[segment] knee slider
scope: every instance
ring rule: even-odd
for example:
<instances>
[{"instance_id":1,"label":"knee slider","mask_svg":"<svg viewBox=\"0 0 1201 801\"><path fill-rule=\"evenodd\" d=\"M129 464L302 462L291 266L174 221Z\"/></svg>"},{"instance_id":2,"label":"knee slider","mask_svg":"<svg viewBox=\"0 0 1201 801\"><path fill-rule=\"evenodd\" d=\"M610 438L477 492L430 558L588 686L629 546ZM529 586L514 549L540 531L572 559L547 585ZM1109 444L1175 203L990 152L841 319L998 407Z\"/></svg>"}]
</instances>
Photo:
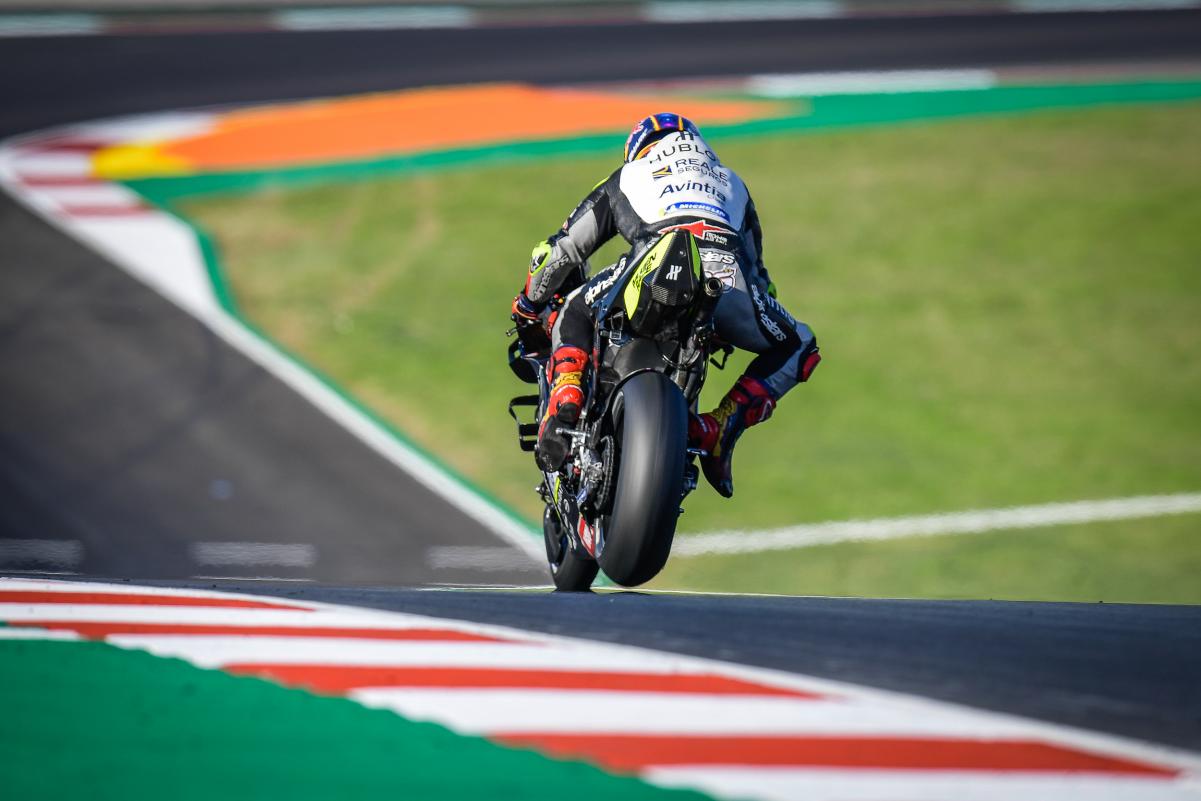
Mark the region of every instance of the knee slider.
<instances>
[{"instance_id":1,"label":"knee slider","mask_svg":"<svg viewBox=\"0 0 1201 801\"><path fill-rule=\"evenodd\" d=\"M801 361L801 365L798 377L800 382L806 382L821 361L821 356L816 348L811 352Z\"/></svg>"}]
</instances>

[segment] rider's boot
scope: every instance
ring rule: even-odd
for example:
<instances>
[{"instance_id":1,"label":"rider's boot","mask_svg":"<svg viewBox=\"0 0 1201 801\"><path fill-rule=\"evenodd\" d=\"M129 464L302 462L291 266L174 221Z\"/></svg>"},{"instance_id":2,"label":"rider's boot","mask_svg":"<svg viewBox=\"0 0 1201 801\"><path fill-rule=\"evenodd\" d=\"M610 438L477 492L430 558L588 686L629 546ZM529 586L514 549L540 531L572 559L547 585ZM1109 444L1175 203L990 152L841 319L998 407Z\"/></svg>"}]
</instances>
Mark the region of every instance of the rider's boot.
<instances>
[{"instance_id":1,"label":"rider's boot","mask_svg":"<svg viewBox=\"0 0 1201 801\"><path fill-rule=\"evenodd\" d=\"M719 494L727 498L732 497L732 458L734 445L745 429L769 418L775 406L776 398L766 384L750 376L742 375L712 412L689 416L689 446L707 451L708 455L701 458L701 466L707 480Z\"/></svg>"},{"instance_id":2,"label":"rider's boot","mask_svg":"<svg viewBox=\"0 0 1201 801\"><path fill-rule=\"evenodd\" d=\"M555 471L561 467L570 451L571 438L558 432L559 424L573 427L579 418L584 398L581 383L584 369L588 362L587 353L578 347L564 345L556 349L551 360L549 379L552 383L547 409L540 426L536 451L536 459L542 470Z\"/></svg>"}]
</instances>

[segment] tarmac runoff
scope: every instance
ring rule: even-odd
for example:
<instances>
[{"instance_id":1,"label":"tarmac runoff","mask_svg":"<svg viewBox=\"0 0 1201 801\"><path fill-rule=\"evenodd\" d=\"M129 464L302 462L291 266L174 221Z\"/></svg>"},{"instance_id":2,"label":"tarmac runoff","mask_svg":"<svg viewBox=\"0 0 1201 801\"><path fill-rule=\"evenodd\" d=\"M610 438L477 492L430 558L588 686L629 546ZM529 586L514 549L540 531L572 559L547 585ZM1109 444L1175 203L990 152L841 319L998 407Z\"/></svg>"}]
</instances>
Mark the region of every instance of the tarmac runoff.
<instances>
[{"instance_id":1,"label":"tarmac runoff","mask_svg":"<svg viewBox=\"0 0 1201 801\"><path fill-rule=\"evenodd\" d=\"M122 744L153 735L175 776L205 784L236 776L244 763L276 776L281 770L273 749L303 748L306 741L275 730L282 719L291 733L335 729L352 749L385 742L380 726L408 742L373 764L401 780L424 769L415 758L480 766L483 759L513 762L493 766L514 781L540 783L548 770L578 770L582 797L599 797L606 775L625 774L623 797L653 797L657 787L768 801L799 798L891 801L905 799L1182 799L1194 797L1201 758L1183 751L813 677L451 619L268 597L97 583L0 579L0 646L13 733L50 728L70 734L74 753L90 754L113 729ZM191 698L258 710L233 742ZM496 779L472 785L470 774L439 770L440 798L496 798ZM142 707L160 710L154 726L140 734L124 707L109 711L102 698L122 698L133 692ZM118 791L157 770L141 759L128 772L104 770L98 786ZM39 766L56 759L28 737L9 743ZM336 762L318 758L311 781L345 780ZM69 787L74 778L69 771L39 774L42 786ZM212 757L213 738L240 750L242 760ZM158 707L159 693L177 683L193 688ZM73 700L82 690L92 694L79 706L49 704L49 695ZM341 707L318 697L345 698ZM274 684L301 690L283 694ZM576 759L602 768L585 770Z\"/></svg>"}]
</instances>

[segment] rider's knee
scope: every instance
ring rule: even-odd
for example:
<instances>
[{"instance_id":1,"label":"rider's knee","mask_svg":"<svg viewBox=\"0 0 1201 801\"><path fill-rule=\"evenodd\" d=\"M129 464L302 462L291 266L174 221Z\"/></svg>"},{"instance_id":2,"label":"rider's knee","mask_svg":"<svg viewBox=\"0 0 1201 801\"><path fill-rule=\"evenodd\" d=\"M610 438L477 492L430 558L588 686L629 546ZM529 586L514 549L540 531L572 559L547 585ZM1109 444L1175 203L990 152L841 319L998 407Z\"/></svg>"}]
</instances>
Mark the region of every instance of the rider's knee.
<instances>
[{"instance_id":1,"label":"rider's knee","mask_svg":"<svg viewBox=\"0 0 1201 801\"><path fill-rule=\"evenodd\" d=\"M795 329L799 342L796 361L797 368L796 373L797 382L802 383L807 382L821 360L821 355L819 351L816 338L811 328L807 324L797 321Z\"/></svg>"}]
</instances>

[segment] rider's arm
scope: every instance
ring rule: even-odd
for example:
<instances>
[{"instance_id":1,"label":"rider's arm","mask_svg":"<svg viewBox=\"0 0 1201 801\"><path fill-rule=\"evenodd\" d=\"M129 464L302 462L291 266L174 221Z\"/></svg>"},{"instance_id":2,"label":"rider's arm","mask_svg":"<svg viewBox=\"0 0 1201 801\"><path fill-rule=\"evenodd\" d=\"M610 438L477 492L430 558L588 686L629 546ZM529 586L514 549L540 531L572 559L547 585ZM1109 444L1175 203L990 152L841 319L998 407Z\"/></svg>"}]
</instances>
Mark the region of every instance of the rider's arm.
<instances>
[{"instance_id":1,"label":"rider's arm","mask_svg":"<svg viewBox=\"0 0 1201 801\"><path fill-rule=\"evenodd\" d=\"M617 234L613 211L613 200L618 194L619 170L596 186L579 204L556 233L533 249L529 273L523 294L534 308L539 308L546 304L562 286L565 280L607 241Z\"/></svg>"}]
</instances>

